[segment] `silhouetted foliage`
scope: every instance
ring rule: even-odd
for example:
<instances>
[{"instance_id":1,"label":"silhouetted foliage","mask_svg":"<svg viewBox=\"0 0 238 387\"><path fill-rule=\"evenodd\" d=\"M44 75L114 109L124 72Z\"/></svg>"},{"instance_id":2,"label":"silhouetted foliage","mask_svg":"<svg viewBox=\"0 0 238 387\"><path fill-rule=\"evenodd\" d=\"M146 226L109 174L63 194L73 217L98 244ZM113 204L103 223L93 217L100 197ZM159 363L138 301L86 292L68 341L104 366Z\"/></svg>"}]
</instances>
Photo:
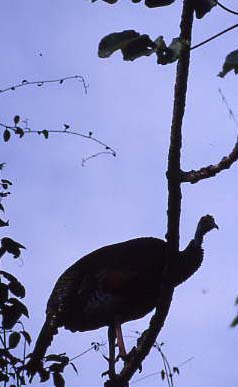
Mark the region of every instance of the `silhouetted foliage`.
<instances>
[{"instance_id":1,"label":"silhouetted foliage","mask_svg":"<svg viewBox=\"0 0 238 387\"><path fill-rule=\"evenodd\" d=\"M179 223L181 208L181 185L186 182L193 183L212 177L231 166L238 158L237 140L233 151L218 163L187 172L180 169L180 159L182 121L185 109L190 53L194 49L237 27L237 24L192 47L191 40L194 12L198 19L204 18L216 5L233 14L238 14L215 0L184 0L180 35L167 44L161 36L153 40L148 34L141 34L133 30L127 30L111 33L103 38L99 44L98 55L102 58L107 58L119 49L125 61L132 61L144 56L156 55L157 64L167 65L177 61L177 78L175 88L174 108L172 124L167 176L169 197L168 202L168 218L167 241L159 241L164 243L164 250L162 254L162 267L150 277L146 277L144 261L141 272L131 271L132 261L128 259L129 265L118 277L118 266L116 271L117 277L109 273L106 285L111 293L117 291L117 297L126 285L128 292L122 295L125 315L122 322L142 316L156 306L156 311L150 322L150 327L137 339L137 344L124 359L124 366L120 373L115 373L115 326L110 322L116 320L116 307L111 316L109 311L107 322L99 308L100 316L97 321L88 319L86 311L84 317L88 324L83 328L88 329L109 325L109 370L104 374L109 376L109 380L105 382L105 386L116 387L129 386L129 382L136 370L141 371L143 361L153 347L160 353L164 366L160 373L162 380L166 379L168 386L173 386L173 375L179 374L179 367L170 367L166 357L155 340L165 321L170 305L175 286L189 277L198 268L203 256L201 245L203 236L216 225L211 215L202 218L202 232L197 229L194 239L183 252L179 252ZM79 355L72 359L64 354L49 354L35 361L35 352L28 354L26 349L31 343L31 335L24 327L25 319L29 317L27 306L23 303L26 293L24 285L13 274L0 270L0 380L4 387L11 386L21 387L31 380L34 373L38 372L42 383L51 379L55 387L65 387L64 372L66 367L71 366L77 374L77 369L72 361ZM27 134L36 134L48 141L52 133L61 133L83 137L100 145L104 150L83 159L82 166L89 159L105 153L116 157L116 150L93 136L93 132L89 131L85 134L72 131L68 123L62 124L62 130L51 130L47 128L34 130L29 127L27 122L22 121L19 114L15 114L11 120L12 124L1 123L3 141L8 143L15 134L20 140ZM90 283L90 275L84 273L79 284L78 271L71 282L77 294L83 294L82 310L90 299L89 293L96 297L105 284L100 281L106 268L110 273L110 267L106 258L102 274L95 261L91 272L100 274L98 282ZM73 313L67 314L67 308L74 306L67 294L61 305L65 313L58 325L46 320L44 327L48 334L42 351L43 356L59 325L73 330L82 330L80 324L84 324ZM46 83L56 83L61 85L68 79L78 79L82 84L87 94L87 86L82 76L74 76L53 80L29 81L25 79L20 83L0 90L0 93L15 91L19 87L34 85L41 87ZM7 236L1 238L0 259L7 253L15 259L19 259L25 246ZM238 51L235 50L228 54L218 76L223 78L230 72L238 73ZM139 287L143 281L151 284L153 300L148 299L142 301L132 297L133 305L126 309L126 304L135 287L137 295L143 289ZM57 307L56 313L59 309L58 289L62 293L67 287L64 281L71 269L57 282L56 289L52 294L50 307ZM144 0L145 6L151 8L171 6L176 0ZM1 179L0 199L8 198L12 182L7 179ZM182 264L178 265L178 257L188 258L191 266L187 264L182 268ZM98 351L101 344L93 343L85 353L90 350ZM0 219L0 227L9 227L9 220ZM160 276L160 287L155 289L152 285ZM238 315L231 322L232 327L238 326ZM118 0L101 0L112 5ZM204 218L211 220L208 229ZM0 202L0 210L4 213L4 206ZM72 321L66 320L69 315L74 316ZM76 267L81 269L81 260ZM131 0L136 4L142 0ZM137 259L142 250L138 249ZM97 256L98 252L94 252L92 256ZM1 163L0 170L5 166ZM152 264L158 261L152 260ZM129 286L133 283L133 289ZM158 301L157 292L160 296ZM147 245L146 250L150 250Z\"/></svg>"}]
</instances>

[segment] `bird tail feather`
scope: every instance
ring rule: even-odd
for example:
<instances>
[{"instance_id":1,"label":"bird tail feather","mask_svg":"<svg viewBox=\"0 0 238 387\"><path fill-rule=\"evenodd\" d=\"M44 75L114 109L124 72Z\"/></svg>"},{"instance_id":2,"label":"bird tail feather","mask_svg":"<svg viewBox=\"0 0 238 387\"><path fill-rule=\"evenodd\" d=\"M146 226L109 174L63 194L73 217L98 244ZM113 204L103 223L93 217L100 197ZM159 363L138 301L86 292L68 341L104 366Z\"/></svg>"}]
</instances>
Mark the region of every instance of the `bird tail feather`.
<instances>
[{"instance_id":1,"label":"bird tail feather","mask_svg":"<svg viewBox=\"0 0 238 387\"><path fill-rule=\"evenodd\" d=\"M41 330L35 345L35 347L31 355L31 357L29 361L25 366L26 370L31 382L34 376L37 372L41 375L41 370L43 370L43 358L46 352L52 341L55 334L57 334L58 330L56 326L49 321L47 318Z\"/></svg>"}]
</instances>

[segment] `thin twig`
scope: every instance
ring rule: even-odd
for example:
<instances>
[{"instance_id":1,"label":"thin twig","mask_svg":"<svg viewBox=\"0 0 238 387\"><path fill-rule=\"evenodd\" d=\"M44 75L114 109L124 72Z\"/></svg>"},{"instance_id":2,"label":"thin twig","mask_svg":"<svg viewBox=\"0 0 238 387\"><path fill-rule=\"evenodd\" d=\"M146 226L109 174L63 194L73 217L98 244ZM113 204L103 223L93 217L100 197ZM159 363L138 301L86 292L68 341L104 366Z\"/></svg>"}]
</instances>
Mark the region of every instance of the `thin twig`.
<instances>
[{"instance_id":1,"label":"thin twig","mask_svg":"<svg viewBox=\"0 0 238 387\"><path fill-rule=\"evenodd\" d=\"M224 157L216 164L203 167L198 170L191 170L187 172L181 171L181 182L188 182L194 184L201 180L213 177L224 170L229 169L232 165L234 163L238 160L238 137L235 144L235 145L229 155ZM218 89L222 99L222 101L225 105L228 111L229 115L232 119L237 128L238 126L238 121L228 102L221 89Z\"/></svg>"},{"instance_id":2,"label":"thin twig","mask_svg":"<svg viewBox=\"0 0 238 387\"><path fill-rule=\"evenodd\" d=\"M74 361L74 360L79 358L80 357L81 357L92 350L95 350L95 343L92 343L90 347L86 350L72 358L69 359L70 362ZM97 342L96 345L97 343L97 350L98 352L99 348L105 346L105 342L100 342L102 343Z\"/></svg>"},{"instance_id":3,"label":"thin twig","mask_svg":"<svg viewBox=\"0 0 238 387\"><path fill-rule=\"evenodd\" d=\"M190 50L193 50L203 45L204 45L209 42L226 33L238 27L238 24L236 24L232 26L209 38L196 45L191 47Z\"/></svg>"},{"instance_id":4,"label":"thin twig","mask_svg":"<svg viewBox=\"0 0 238 387\"><path fill-rule=\"evenodd\" d=\"M160 354L164 365L165 373L165 374L167 381L169 387L173 387L173 374L169 363L167 358L161 348L161 345L160 345L156 342L154 346L158 351Z\"/></svg>"},{"instance_id":5,"label":"thin twig","mask_svg":"<svg viewBox=\"0 0 238 387\"><path fill-rule=\"evenodd\" d=\"M7 349L6 336L6 330L4 327L3 332L3 343L4 349ZM8 377L8 362L5 367L5 372ZM4 381L4 387L6 387L7 383L7 381Z\"/></svg>"},{"instance_id":6,"label":"thin twig","mask_svg":"<svg viewBox=\"0 0 238 387\"><path fill-rule=\"evenodd\" d=\"M220 88L219 87L218 92L220 93L222 100L222 101L225 105L228 111L230 118L232 118L232 119L238 129L238 120L235 115L228 102L225 96Z\"/></svg>"},{"instance_id":7,"label":"thin twig","mask_svg":"<svg viewBox=\"0 0 238 387\"><path fill-rule=\"evenodd\" d=\"M20 88L24 86L34 85L41 86L48 83L57 83L61 84L65 81L73 79L77 79L81 82L82 82L84 89L86 95L87 93L88 85L86 84L84 79L83 77L79 75L75 75L75 76L64 77L56 79L50 80L30 81L24 80L20 83L15 85L13 85L4 89L0 89L0 94L10 91L14 91L15 89Z\"/></svg>"},{"instance_id":8,"label":"thin twig","mask_svg":"<svg viewBox=\"0 0 238 387\"><path fill-rule=\"evenodd\" d=\"M235 15L238 15L238 12L231 9L227 7L220 3L221 2L216 1L216 4L223 9L228 12Z\"/></svg>"},{"instance_id":9,"label":"thin twig","mask_svg":"<svg viewBox=\"0 0 238 387\"><path fill-rule=\"evenodd\" d=\"M74 357L69 360L71 362L81 357L87 353L94 349L94 346L91 346L91 347L84 351L78 355Z\"/></svg>"},{"instance_id":10,"label":"thin twig","mask_svg":"<svg viewBox=\"0 0 238 387\"><path fill-rule=\"evenodd\" d=\"M92 155L82 159L82 166L85 166L85 163L92 158L99 156L103 154L107 154L116 157L116 151L111 147L102 141L93 136L93 133L90 131L86 134L81 133L73 131L68 129L60 130L31 130L28 126L27 130L16 126L12 126L2 123L0 123L1 128L2 127L6 130L8 130L15 133L16 135L20 132L21 133L20 137L27 134L43 134L46 139L50 133L57 134L61 134L78 136L87 139L96 143L103 147L105 151L98 152ZM66 127L70 127L67 124Z\"/></svg>"},{"instance_id":11,"label":"thin twig","mask_svg":"<svg viewBox=\"0 0 238 387\"><path fill-rule=\"evenodd\" d=\"M131 382L131 384L135 384L140 382L144 380L153 376L157 376L157 375L161 374L161 371L157 371L157 372L152 373L148 375L146 375L143 377L137 379ZM177 366L178 370L179 369L184 365L191 361L192 359L193 361L193 357L190 357L190 358L186 360Z\"/></svg>"},{"instance_id":12,"label":"thin twig","mask_svg":"<svg viewBox=\"0 0 238 387\"><path fill-rule=\"evenodd\" d=\"M98 152L92 155L88 156L84 158L82 158L81 166L82 164L83 168L87 162L88 161L91 159L92 159L101 155L102 155L106 154L111 155L115 157L116 155L117 154L113 151L114 152L108 151L100 151L102 152Z\"/></svg>"}]
</instances>

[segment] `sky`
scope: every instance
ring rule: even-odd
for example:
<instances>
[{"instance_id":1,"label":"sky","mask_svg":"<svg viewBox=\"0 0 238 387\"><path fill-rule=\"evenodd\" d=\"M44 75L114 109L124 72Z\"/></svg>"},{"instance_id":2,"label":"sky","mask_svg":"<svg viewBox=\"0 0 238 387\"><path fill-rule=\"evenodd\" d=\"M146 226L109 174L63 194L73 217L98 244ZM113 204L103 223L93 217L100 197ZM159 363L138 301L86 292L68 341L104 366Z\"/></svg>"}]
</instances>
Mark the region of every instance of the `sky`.
<instances>
[{"instance_id":1,"label":"sky","mask_svg":"<svg viewBox=\"0 0 238 387\"><path fill-rule=\"evenodd\" d=\"M98 42L107 34L129 29L148 34L153 40L162 34L168 43L179 34L179 18L182 2L178 0L169 7L151 9L123 0L112 6L99 0L93 4L88 1L64 0L52 1L8 0L1 3L1 60L0 89L14 85L25 79L29 81L55 79L78 74L84 77L89 87L86 96L81 82L70 80L62 84L48 84L41 87L27 86L1 95L0 123L12 124L14 115L18 114L35 130L61 130L66 122L75 131L85 134L89 132L116 150L117 157L106 155L91 159L82 168L81 159L102 150L99 145L79 137L60 134L50 135L48 141L41 136L30 134L21 139L12 137L8 143L1 142L1 162L7 163L1 175L13 182L12 193L5 201L6 217L10 219L10 228L2 230L2 236L9 236L27 246L20 262L7 257L2 261L2 269L11 271L25 284L27 291L26 301L32 319L24 322L35 341L44 320L46 303L56 280L67 267L87 253L99 247L141 236L165 237L166 227L167 185L165 174L166 170L176 64L157 66L155 57L141 58L134 62L123 62L120 52L107 59L97 58ZM237 293L237 233L238 207L237 164L229 170L195 185L184 185L181 224L181 250L191 241L199 218L208 213L215 217L219 230L208 234L204 243L205 257L202 267L192 278L176 289L168 317L158 340L165 343L164 351L172 367L184 363L174 381L176 387L236 386L238 377L237 360L237 329L230 329L229 325L235 314L234 300ZM182 166L185 171L218 162L233 149L237 135L237 127L230 117L218 91L220 87L235 115L237 111L237 77L231 73L224 79L217 77L226 55L236 49L237 31L233 31L192 52L187 105L183 128ZM104 385L100 374L108 368L100 353L91 352L74 361L79 370L78 376L69 370L66 377L66 387ZM90 347L91 341L106 342L108 331L104 328L97 331L73 334L61 329L49 351L58 353L67 352L72 358ZM218 7L202 19L194 22L193 45L238 22L237 17L226 13ZM153 350L144 365L142 375L136 374L132 381L140 387L165 385L159 373L163 367L159 353ZM136 333L146 328L149 321L148 317L123 325L127 348L134 345ZM233 1L226 1L226 6L232 6ZM39 386L37 379L32 386Z\"/></svg>"}]
</instances>

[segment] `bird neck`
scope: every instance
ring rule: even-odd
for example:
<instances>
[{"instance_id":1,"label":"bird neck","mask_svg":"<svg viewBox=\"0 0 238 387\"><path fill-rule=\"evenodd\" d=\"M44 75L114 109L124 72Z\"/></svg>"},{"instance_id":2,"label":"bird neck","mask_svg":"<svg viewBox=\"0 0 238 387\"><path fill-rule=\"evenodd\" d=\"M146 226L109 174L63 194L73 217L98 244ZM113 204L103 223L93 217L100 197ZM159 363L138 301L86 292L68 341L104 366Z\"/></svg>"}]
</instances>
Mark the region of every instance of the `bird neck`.
<instances>
[{"instance_id":1,"label":"bird neck","mask_svg":"<svg viewBox=\"0 0 238 387\"><path fill-rule=\"evenodd\" d=\"M203 241L204 234L200 228L201 227L198 227L195 233L194 240L193 239L194 245L195 247L200 248L201 248Z\"/></svg>"},{"instance_id":2,"label":"bird neck","mask_svg":"<svg viewBox=\"0 0 238 387\"><path fill-rule=\"evenodd\" d=\"M185 281L195 273L201 265L203 260L203 249L201 248L201 244L197 245L198 241L192 240L189 244L186 249L180 252L173 271L174 272L173 277L174 282L174 286L176 286L184 282Z\"/></svg>"}]
</instances>

